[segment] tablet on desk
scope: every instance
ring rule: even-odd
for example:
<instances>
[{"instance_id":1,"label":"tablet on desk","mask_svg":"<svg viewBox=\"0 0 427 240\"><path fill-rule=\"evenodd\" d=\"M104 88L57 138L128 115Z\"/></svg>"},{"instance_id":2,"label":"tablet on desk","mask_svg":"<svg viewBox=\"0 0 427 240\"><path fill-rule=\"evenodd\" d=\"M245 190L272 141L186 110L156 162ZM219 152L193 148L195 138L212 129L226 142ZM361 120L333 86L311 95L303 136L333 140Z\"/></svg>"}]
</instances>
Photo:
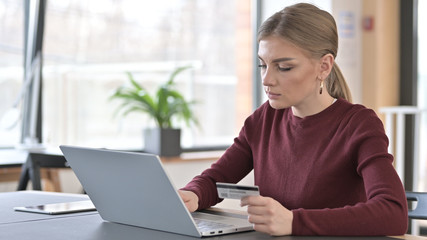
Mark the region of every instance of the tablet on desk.
<instances>
[{"instance_id":1,"label":"tablet on desk","mask_svg":"<svg viewBox=\"0 0 427 240\"><path fill-rule=\"evenodd\" d=\"M87 200L83 201L79 201L62 203L58 203L41 205L29 206L19 207L15 207L14 210L17 211L29 212L46 214L53 215L71 213L83 212L88 211L95 211L96 209L92 202L90 200Z\"/></svg>"}]
</instances>

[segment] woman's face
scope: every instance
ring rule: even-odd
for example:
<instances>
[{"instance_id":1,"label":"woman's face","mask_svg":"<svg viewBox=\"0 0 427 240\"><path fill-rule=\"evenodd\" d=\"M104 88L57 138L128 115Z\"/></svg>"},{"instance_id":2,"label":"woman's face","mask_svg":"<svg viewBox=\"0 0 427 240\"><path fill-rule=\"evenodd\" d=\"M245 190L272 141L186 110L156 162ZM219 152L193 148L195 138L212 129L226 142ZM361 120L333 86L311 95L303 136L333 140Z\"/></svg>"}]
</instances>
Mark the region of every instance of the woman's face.
<instances>
[{"instance_id":1,"label":"woman's face","mask_svg":"<svg viewBox=\"0 0 427 240\"><path fill-rule=\"evenodd\" d=\"M297 107L301 107L314 102L319 94L320 82L317 78L320 72L320 65L319 61L309 57L307 53L284 39L280 37L270 36L262 39L259 43L259 49L258 53L260 64L262 82L272 108L279 109L287 108L292 106Z\"/></svg>"}]
</instances>

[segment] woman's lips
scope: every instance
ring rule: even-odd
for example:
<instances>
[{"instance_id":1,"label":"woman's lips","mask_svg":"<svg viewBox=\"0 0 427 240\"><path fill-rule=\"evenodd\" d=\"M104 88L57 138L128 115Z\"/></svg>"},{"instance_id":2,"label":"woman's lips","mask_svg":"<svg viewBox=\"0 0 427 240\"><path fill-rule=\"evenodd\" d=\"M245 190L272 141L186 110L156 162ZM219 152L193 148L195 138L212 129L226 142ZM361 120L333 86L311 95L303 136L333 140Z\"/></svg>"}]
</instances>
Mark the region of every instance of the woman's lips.
<instances>
[{"instance_id":1,"label":"woman's lips","mask_svg":"<svg viewBox=\"0 0 427 240\"><path fill-rule=\"evenodd\" d=\"M267 95L269 99L273 99L271 100L278 99L280 96L280 94L270 92L266 92Z\"/></svg>"}]
</instances>

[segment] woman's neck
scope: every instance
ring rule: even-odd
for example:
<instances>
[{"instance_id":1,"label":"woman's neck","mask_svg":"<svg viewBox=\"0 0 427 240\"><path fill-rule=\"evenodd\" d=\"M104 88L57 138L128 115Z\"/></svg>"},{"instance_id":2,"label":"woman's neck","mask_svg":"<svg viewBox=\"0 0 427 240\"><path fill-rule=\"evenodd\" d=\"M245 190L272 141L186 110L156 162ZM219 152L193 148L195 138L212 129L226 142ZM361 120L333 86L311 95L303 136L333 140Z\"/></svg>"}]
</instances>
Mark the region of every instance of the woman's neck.
<instances>
[{"instance_id":1,"label":"woman's neck","mask_svg":"<svg viewBox=\"0 0 427 240\"><path fill-rule=\"evenodd\" d=\"M315 99L311 101L308 100L298 105L294 106L292 106L292 110L295 117L296 116L302 118L309 116L314 115L320 112L321 112L330 106L337 100L328 94L325 94L325 95Z\"/></svg>"}]
</instances>

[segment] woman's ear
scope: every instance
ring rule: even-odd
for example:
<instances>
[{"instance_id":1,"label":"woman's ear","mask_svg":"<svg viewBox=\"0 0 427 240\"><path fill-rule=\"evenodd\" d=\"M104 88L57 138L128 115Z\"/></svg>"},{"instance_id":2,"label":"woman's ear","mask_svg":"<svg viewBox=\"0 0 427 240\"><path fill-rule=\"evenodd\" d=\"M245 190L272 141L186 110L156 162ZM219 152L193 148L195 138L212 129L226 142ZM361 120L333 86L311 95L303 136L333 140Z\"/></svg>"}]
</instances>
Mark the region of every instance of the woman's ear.
<instances>
[{"instance_id":1,"label":"woman's ear","mask_svg":"<svg viewBox=\"0 0 427 240\"><path fill-rule=\"evenodd\" d=\"M329 75L332 70L334 63L334 58L332 54L325 54L320 60L321 66L320 71L321 69L321 73L322 79L326 79L328 75Z\"/></svg>"}]
</instances>

